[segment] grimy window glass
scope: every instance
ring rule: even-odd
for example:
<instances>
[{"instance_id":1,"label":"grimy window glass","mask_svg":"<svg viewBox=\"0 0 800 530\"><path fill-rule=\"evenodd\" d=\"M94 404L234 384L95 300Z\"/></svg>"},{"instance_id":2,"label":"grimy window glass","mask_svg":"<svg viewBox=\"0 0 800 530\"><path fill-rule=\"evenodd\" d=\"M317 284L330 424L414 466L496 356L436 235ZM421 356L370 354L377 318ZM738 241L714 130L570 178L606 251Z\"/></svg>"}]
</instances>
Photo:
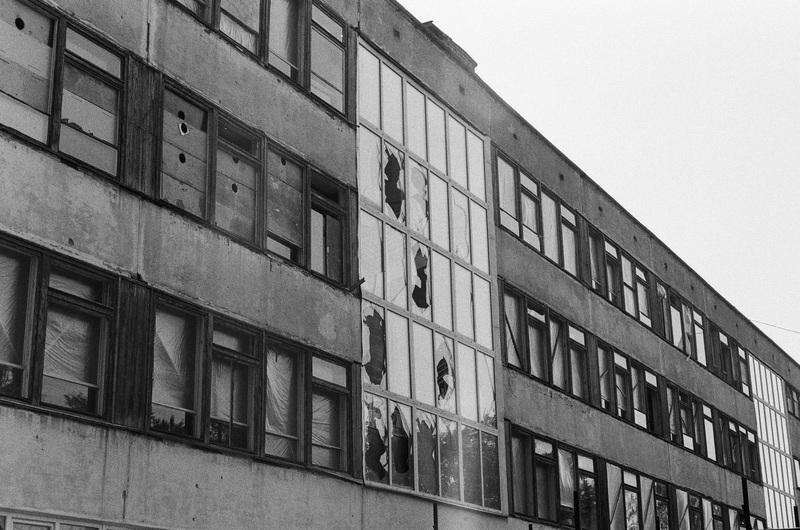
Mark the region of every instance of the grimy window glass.
<instances>
[{"instance_id":1,"label":"grimy window glass","mask_svg":"<svg viewBox=\"0 0 800 530\"><path fill-rule=\"evenodd\" d=\"M246 49L252 52L257 52L258 40L260 28L260 0L220 0L220 30Z\"/></svg>"},{"instance_id":2,"label":"grimy window glass","mask_svg":"<svg viewBox=\"0 0 800 530\"><path fill-rule=\"evenodd\" d=\"M215 225L248 241L254 241L255 237L257 204L257 184L260 177L260 165L257 139L225 120L220 120L218 132L218 147L216 157L215 212L214 221Z\"/></svg>"},{"instance_id":3,"label":"grimy window glass","mask_svg":"<svg viewBox=\"0 0 800 530\"><path fill-rule=\"evenodd\" d=\"M30 320L30 304L29 297L31 277L32 258L28 256L0 246L0 394L23 397L27 394L28 357L30 356L29 332Z\"/></svg>"},{"instance_id":4,"label":"grimy window glass","mask_svg":"<svg viewBox=\"0 0 800 530\"><path fill-rule=\"evenodd\" d=\"M246 359L253 356L253 343L252 338L235 329L215 323L213 333L213 344L209 433L209 440L213 443L243 449L250 449L252 445L253 406L252 397L255 387L253 378L255 373L254 365Z\"/></svg>"},{"instance_id":5,"label":"grimy window glass","mask_svg":"<svg viewBox=\"0 0 800 530\"><path fill-rule=\"evenodd\" d=\"M344 30L342 25L335 21L314 4L312 10L311 45L311 84L310 89L312 93L320 97L337 110L344 111Z\"/></svg>"},{"instance_id":6,"label":"grimy window glass","mask_svg":"<svg viewBox=\"0 0 800 530\"><path fill-rule=\"evenodd\" d=\"M299 262L303 246L304 223L303 214L303 169L291 160L270 150L267 157L267 221L268 233L267 248L288 259Z\"/></svg>"}]
</instances>

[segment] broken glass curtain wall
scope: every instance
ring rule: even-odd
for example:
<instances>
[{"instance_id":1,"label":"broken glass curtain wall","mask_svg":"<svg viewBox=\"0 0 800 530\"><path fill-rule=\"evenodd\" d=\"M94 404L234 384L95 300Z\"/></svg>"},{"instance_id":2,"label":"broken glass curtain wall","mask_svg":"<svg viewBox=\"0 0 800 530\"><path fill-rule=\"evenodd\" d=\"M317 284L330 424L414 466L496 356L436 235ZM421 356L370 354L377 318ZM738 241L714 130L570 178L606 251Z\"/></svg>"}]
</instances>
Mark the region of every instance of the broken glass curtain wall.
<instances>
[{"instance_id":1,"label":"broken glass curtain wall","mask_svg":"<svg viewBox=\"0 0 800 530\"><path fill-rule=\"evenodd\" d=\"M494 369L483 141L480 136L376 54L361 45L359 49L359 112L360 274L363 280L362 331L364 397L364 462L367 481L441 496L493 509L500 509L497 421L495 407Z\"/></svg>"}]
</instances>

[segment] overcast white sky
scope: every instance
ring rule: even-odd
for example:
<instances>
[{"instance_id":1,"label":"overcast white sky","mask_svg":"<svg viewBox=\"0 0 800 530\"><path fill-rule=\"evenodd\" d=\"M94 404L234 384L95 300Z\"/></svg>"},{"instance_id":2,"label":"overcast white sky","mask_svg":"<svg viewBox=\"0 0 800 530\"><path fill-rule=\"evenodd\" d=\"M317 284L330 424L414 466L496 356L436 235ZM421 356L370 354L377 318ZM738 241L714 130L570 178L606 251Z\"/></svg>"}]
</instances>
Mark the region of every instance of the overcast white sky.
<instances>
[{"instance_id":1,"label":"overcast white sky","mask_svg":"<svg viewBox=\"0 0 800 530\"><path fill-rule=\"evenodd\" d=\"M761 325L761 329L800 362L800 83L800 1L672 1L668 2L543 0L399 0L421 22L432 20L478 62L477 73L505 100L675 252L748 318L797 331L793 333Z\"/></svg>"}]
</instances>

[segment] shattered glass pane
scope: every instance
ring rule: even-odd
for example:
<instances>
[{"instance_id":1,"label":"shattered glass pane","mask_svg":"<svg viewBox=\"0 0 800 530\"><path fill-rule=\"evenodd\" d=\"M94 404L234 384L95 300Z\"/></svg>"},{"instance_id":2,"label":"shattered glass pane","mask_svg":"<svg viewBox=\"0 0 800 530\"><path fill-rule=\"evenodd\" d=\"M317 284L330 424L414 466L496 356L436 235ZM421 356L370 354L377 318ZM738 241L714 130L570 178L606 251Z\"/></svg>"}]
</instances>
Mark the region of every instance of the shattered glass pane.
<instances>
[{"instance_id":1,"label":"shattered glass pane","mask_svg":"<svg viewBox=\"0 0 800 530\"><path fill-rule=\"evenodd\" d=\"M382 225L379 220L363 211L361 211L359 234L360 251L359 255L360 277L364 279L362 290L383 298L383 281L384 277L383 256L383 242Z\"/></svg>"},{"instance_id":2,"label":"shattered glass pane","mask_svg":"<svg viewBox=\"0 0 800 530\"><path fill-rule=\"evenodd\" d=\"M441 459L441 495L445 497L456 499L460 499L460 472L458 432L458 424L454 421L450 421L443 418L438 418L439 422L439 443Z\"/></svg>"},{"instance_id":3,"label":"shattered glass pane","mask_svg":"<svg viewBox=\"0 0 800 530\"><path fill-rule=\"evenodd\" d=\"M474 335L472 305L473 301L472 284L472 273L464 267L456 264L455 269L454 287L455 295L456 327L456 331L472 339Z\"/></svg>"},{"instance_id":4,"label":"shattered glass pane","mask_svg":"<svg viewBox=\"0 0 800 530\"><path fill-rule=\"evenodd\" d=\"M437 416L417 409L416 416L415 434L417 442L418 458L419 491L430 494L438 495L439 491L438 482L438 473L439 453L437 443L438 438L437 427Z\"/></svg>"},{"instance_id":5,"label":"shattered glass pane","mask_svg":"<svg viewBox=\"0 0 800 530\"><path fill-rule=\"evenodd\" d=\"M454 189L452 192L452 216L453 238L453 251L457 257L469 262L471 253L470 242L469 202L466 196Z\"/></svg>"},{"instance_id":6,"label":"shattered glass pane","mask_svg":"<svg viewBox=\"0 0 800 530\"><path fill-rule=\"evenodd\" d=\"M499 510L501 508L500 497L499 454L498 453L498 437L481 431L482 453L484 499L484 505L485 507Z\"/></svg>"},{"instance_id":7,"label":"shattered glass pane","mask_svg":"<svg viewBox=\"0 0 800 530\"><path fill-rule=\"evenodd\" d=\"M385 225L386 233L386 243L385 247L386 255L385 259L386 267L386 300L405 309L407 306L407 276L406 253L406 242L405 235L387 224Z\"/></svg>"},{"instance_id":8,"label":"shattered glass pane","mask_svg":"<svg viewBox=\"0 0 800 530\"><path fill-rule=\"evenodd\" d=\"M427 170L422 166L409 157L409 164L408 179L409 183L408 220L408 224L409 228L425 237L429 237L429 212L428 179Z\"/></svg>"},{"instance_id":9,"label":"shattered glass pane","mask_svg":"<svg viewBox=\"0 0 800 530\"><path fill-rule=\"evenodd\" d=\"M362 311L362 355L364 370L364 383L386 388L386 343L384 313L382 308L367 302L363 302Z\"/></svg>"},{"instance_id":10,"label":"shattered glass pane","mask_svg":"<svg viewBox=\"0 0 800 530\"><path fill-rule=\"evenodd\" d=\"M477 378L475 360L475 350L462 344L458 343L457 358L457 362L459 409L459 414L473 421L478 421L478 409Z\"/></svg>"},{"instance_id":11,"label":"shattered glass pane","mask_svg":"<svg viewBox=\"0 0 800 530\"><path fill-rule=\"evenodd\" d=\"M408 488L413 488L413 443L411 425L411 407L390 401L392 430L391 437L391 484Z\"/></svg>"},{"instance_id":12,"label":"shattered glass pane","mask_svg":"<svg viewBox=\"0 0 800 530\"><path fill-rule=\"evenodd\" d=\"M411 296L412 300L412 309L414 313L429 319L431 318L431 298L430 275L431 271L430 260L430 251L427 246L421 244L412 239L411 256L412 261L411 266L412 283L413 285Z\"/></svg>"},{"instance_id":13,"label":"shattered glass pane","mask_svg":"<svg viewBox=\"0 0 800 530\"><path fill-rule=\"evenodd\" d=\"M464 489L464 501L471 504L482 505L481 457L480 453L481 451L480 430L466 425L461 425L462 449L462 453Z\"/></svg>"},{"instance_id":14,"label":"shattered glass pane","mask_svg":"<svg viewBox=\"0 0 800 530\"><path fill-rule=\"evenodd\" d=\"M448 144L450 156L450 170L449 174L452 179L463 187L467 189L467 171L466 148L466 131L465 127L451 116L448 119L449 130L448 128L449 143Z\"/></svg>"},{"instance_id":15,"label":"shattered glass pane","mask_svg":"<svg viewBox=\"0 0 800 530\"><path fill-rule=\"evenodd\" d=\"M406 86L407 108L408 132L408 140L407 144L410 150L425 159L427 152L426 145L426 129L425 106L425 96L417 89L407 83Z\"/></svg>"},{"instance_id":16,"label":"shattered glass pane","mask_svg":"<svg viewBox=\"0 0 800 530\"><path fill-rule=\"evenodd\" d=\"M482 139L470 131L468 131L467 138L468 165L469 181L469 190L473 193L480 199L485 201L485 171L484 144Z\"/></svg>"},{"instance_id":17,"label":"shattered glass pane","mask_svg":"<svg viewBox=\"0 0 800 530\"><path fill-rule=\"evenodd\" d=\"M380 126L380 60L363 46L359 46L358 53L358 97L359 113L361 117L376 126Z\"/></svg>"},{"instance_id":18,"label":"shattered glass pane","mask_svg":"<svg viewBox=\"0 0 800 530\"><path fill-rule=\"evenodd\" d=\"M445 144L445 111L428 98L427 104L428 142L428 159L430 163L442 172L446 172L447 168Z\"/></svg>"},{"instance_id":19,"label":"shattered glass pane","mask_svg":"<svg viewBox=\"0 0 800 530\"><path fill-rule=\"evenodd\" d=\"M388 426L387 403L385 399L365 392L364 397L364 419L365 423L364 446L365 470L365 479L369 481L389 484L388 463Z\"/></svg>"},{"instance_id":20,"label":"shattered glass pane","mask_svg":"<svg viewBox=\"0 0 800 530\"><path fill-rule=\"evenodd\" d=\"M478 392L479 396L479 421L490 427L497 428L497 421L495 397L494 358L490 356L478 352L477 359Z\"/></svg>"},{"instance_id":21,"label":"shattered glass pane","mask_svg":"<svg viewBox=\"0 0 800 530\"><path fill-rule=\"evenodd\" d=\"M206 209L207 139L207 112L169 91L164 92L162 173L162 197L172 204L197 216L204 217Z\"/></svg>"},{"instance_id":22,"label":"shattered glass pane","mask_svg":"<svg viewBox=\"0 0 800 530\"><path fill-rule=\"evenodd\" d=\"M361 198L377 208L382 204L381 194L383 178L382 164L381 141L379 137L362 126L359 132L359 158L358 187Z\"/></svg>"},{"instance_id":23,"label":"shattered glass pane","mask_svg":"<svg viewBox=\"0 0 800 530\"><path fill-rule=\"evenodd\" d=\"M431 239L434 243L440 246L446 250L450 249L449 238L449 212L448 187L445 181L431 172L429 181L430 185L430 193Z\"/></svg>"},{"instance_id":24,"label":"shattered glass pane","mask_svg":"<svg viewBox=\"0 0 800 530\"><path fill-rule=\"evenodd\" d=\"M451 281L450 260L437 252L433 252L433 312L434 322L449 329L452 329Z\"/></svg>"},{"instance_id":25,"label":"shattered glass pane","mask_svg":"<svg viewBox=\"0 0 800 530\"><path fill-rule=\"evenodd\" d=\"M413 344L414 360L414 376L413 380L414 388L414 398L431 406L435 405L435 390L434 363L432 341L433 339L431 330L415 322L413 326L414 340Z\"/></svg>"},{"instance_id":26,"label":"shattered glass pane","mask_svg":"<svg viewBox=\"0 0 800 530\"><path fill-rule=\"evenodd\" d=\"M456 413L455 384L455 368L453 350L453 340L437 333L435 335L435 347L434 351L436 367L436 375L437 407L452 413Z\"/></svg>"},{"instance_id":27,"label":"shattered glass pane","mask_svg":"<svg viewBox=\"0 0 800 530\"><path fill-rule=\"evenodd\" d=\"M48 115L50 111L50 99L53 57L53 21L49 18L20 2L13 1L1 3L0 14L0 120L3 124L13 128L32 138L41 142L47 142L48 124Z\"/></svg>"},{"instance_id":28,"label":"shattered glass pane","mask_svg":"<svg viewBox=\"0 0 800 530\"><path fill-rule=\"evenodd\" d=\"M385 165L383 169L384 185L384 212L393 217L403 224L405 221L405 201L406 197L405 186L405 157L403 153L387 143L384 143L384 155Z\"/></svg>"},{"instance_id":29,"label":"shattered glass pane","mask_svg":"<svg viewBox=\"0 0 800 530\"><path fill-rule=\"evenodd\" d=\"M410 372L408 326L408 320L390 311L387 311L387 349L389 390L404 396L410 397Z\"/></svg>"},{"instance_id":30,"label":"shattered glass pane","mask_svg":"<svg viewBox=\"0 0 800 530\"><path fill-rule=\"evenodd\" d=\"M492 317L491 304L490 283L477 275L473 275L474 289L474 308L475 330L475 340L480 344L488 348L493 348L492 326L493 322Z\"/></svg>"},{"instance_id":31,"label":"shattered glass pane","mask_svg":"<svg viewBox=\"0 0 800 530\"><path fill-rule=\"evenodd\" d=\"M472 264L476 267L484 272L488 273L489 269L489 256L488 245L487 222L487 214L485 209L473 201L470 201L470 216L471 220L470 224L472 239Z\"/></svg>"},{"instance_id":32,"label":"shattered glass pane","mask_svg":"<svg viewBox=\"0 0 800 530\"><path fill-rule=\"evenodd\" d=\"M382 95L382 112L383 120L382 127L383 131L396 140L403 143L403 119L402 78L384 63L382 63L381 77Z\"/></svg>"}]
</instances>

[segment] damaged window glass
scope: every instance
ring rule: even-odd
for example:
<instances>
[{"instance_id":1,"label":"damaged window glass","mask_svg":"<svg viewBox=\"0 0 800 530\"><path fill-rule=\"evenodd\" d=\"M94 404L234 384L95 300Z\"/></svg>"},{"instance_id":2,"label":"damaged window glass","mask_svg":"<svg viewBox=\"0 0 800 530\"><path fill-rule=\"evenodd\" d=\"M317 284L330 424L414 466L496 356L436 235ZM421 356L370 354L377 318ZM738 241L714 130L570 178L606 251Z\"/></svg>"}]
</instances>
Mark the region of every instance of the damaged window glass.
<instances>
[{"instance_id":1,"label":"damaged window glass","mask_svg":"<svg viewBox=\"0 0 800 530\"><path fill-rule=\"evenodd\" d=\"M408 227L424 237L429 237L429 209L428 186L428 177L427 170L417 162L409 158L409 164L408 179L409 183L408 206Z\"/></svg>"},{"instance_id":2,"label":"damaged window glass","mask_svg":"<svg viewBox=\"0 0 800 530\"><path fill-rule=\"evenodd\" d=\"M364 393L364 409L365 427L364 442L365 480L387 484L389 483L388 462L388 426L389 418L387 414L387 403L385 399L366 393Z\"/></svg>"},{"instance_id":3,"label":"damaged window glass","mask_svg":"<svg viewBox=\"0 0 800 530\"><path fill-rule=\"evenodd\" d=\"M54 21L17 0L3 0L0 4L0 122L42 143L48 142L48 117L51 111L51 89L54 54Z\"/></svg>"},{"instance_id":4,"label":"damaged window glass","mask_svg":"<svg viewBox=\"0 0 800 530\"><path fill-rule=\"evenodd\" d=\"M377 218L362 211L360 220L359 237L360 252L359 257L360 277L364 279L362 290L373 294L379 297L383 297L384 266L383 259L383 243L382 224Z\"/></svg>"},{"instance_id":5,"label":"damaged window glass","mask_svg":"<svg viewBox=\"0 0 800 530\"><path fill-rule=\"evenodd\" d=\"M401 223L405 223L405 158L403 153L387 143L384 143L384 156L385 164L383 169L384 181L384 196L385 206L384 210L387 214L391 215Z\"/></svg>"},{"instance_id":6,"label":"damaged window glass","mask_svg":"<svg viewBox=\"0 0 800 530\"><path fill-rule=\"evenodd\" d=\"M384 310L380 307L363 301L362 316L362 343L365 383L386 388L386 334L384 316Z\"/></svg>"},{"instance_id":7,"label":"damaged window glass","mask_svg":"<svg viewBox=\"0 0 800 530\"><path fill-rule=\"evenodd\" d=\"M390 446L391 456L391 484L407 488L413 488L413 444L411 428L411 407L390 401L391 411L391 442Z\"/></svg>"},{"instance_id":8,"label":"damaged window glass","mask_svg":"<svg viewBox=\"0 0 800 530\"><path fill-rule=\"evenodd\" d=\"M418 411L415 420L416 424L415 429L415 435L417 442L418 453L419 485L419 491L435 495L439 495L438 479L439 457L437 423L437 417L433 414L422 411Z\"/></svg>"},{"instance_id":9,"label":"damaged window glass","mask_svg":"<svg viewBox=\"0 0 800 530\"><path fill-rule=\"evenodd\" d=\"M164 96L163 139L161 196L168 202L199 217L205 217L206 209L207 140L207 112L170 91L166 90Z\"/></svg>"},{"instance_id":10,"label":"damaged window glass","mask_svg":"<svg viewBox=\"0 0 800 530\"><path fill-rule=\"evenodd\" d=\"M431 270L430 263L430 250L424 245L413 240L411 250L413 287L411 295L412 301L412 309L415 313L428 319L431 319L431 298L430 275Z\"/></svg>"},{"instance_id":11,"label":"damaged window glass","mask_svg":"<svg viewBox=\"0 0 800 530\"><path fill-rule=\"evenodd\" d=\"M437 333L435 336L435 351L434 349L436 373L437 407L452 413L456 413L455 384L455 367L453 351L453 340Z\"/></svg>"},{"instance_id":12,"label":"damaged window glass","mask_svg":"<svg viewBox=\"0 0 800 530\"><path fill-rule=\"evenodd\" d=\"M464 502L481 506L482 502L481 459L480 430L466 425L461 425L462 459L462 469L464 485Z\"/></svg>"}]
</instances>

